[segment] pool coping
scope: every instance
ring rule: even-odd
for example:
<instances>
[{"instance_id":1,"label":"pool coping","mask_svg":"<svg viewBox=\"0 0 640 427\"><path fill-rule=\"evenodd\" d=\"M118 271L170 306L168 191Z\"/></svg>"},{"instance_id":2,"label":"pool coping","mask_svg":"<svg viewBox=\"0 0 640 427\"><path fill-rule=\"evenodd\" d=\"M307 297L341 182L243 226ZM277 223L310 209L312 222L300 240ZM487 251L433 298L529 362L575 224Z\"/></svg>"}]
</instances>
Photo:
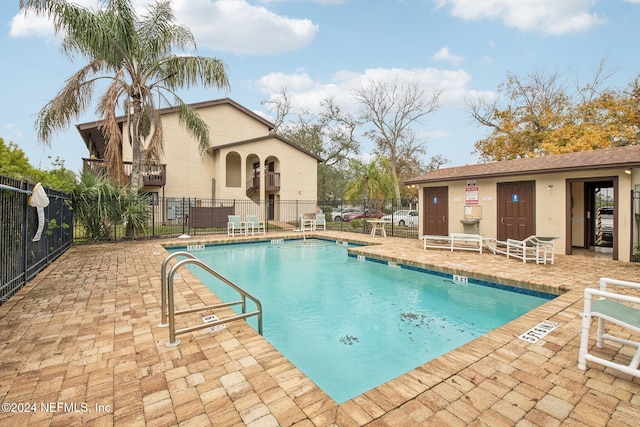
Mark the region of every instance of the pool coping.
<instances>
[{"instance_id":1,"label":"pool coping","mask_svg":"<svg viewBox=\"0 0 640 427\"><path fill-rule=\"evenodd\" d=\"M440 266L434 263L420 263L412 262L396 257L379 254L373 255L368 252L366 248L382 244L358 239L331 239L321 235L310 234L308 238L333 242L338 245L346 243L353 246L347 248L348 255L354 257L363 256L366 261L382 263L388 265L446 277L455 281L456 276L467 278L473 283L484 286L499 285L501 289L517 292L524 290L532 291L528 295L539 296L548 300L550 296L556 297L570 291L566 288L546 286L527 281L501 278L469 271L463 269ZM199 240L190 245L179 245L175 243L162 245L166 248L191 250L189 248L193 246L222 245L238 245L265 242L277 243L284 241L304 240L303 238L294 236L281 239L275 239L257 236L253 236L244 240L232 242L225 240L216 241L206 240Z\"/></svg>"},{"instance_id":2,"label":"pool coping","mask_svg":"<svg viewBox=\"0 0 640 427\"><path fill-rule=\"evenodd\" d=\"M336 414L335 422L339 425L349 425L354 419L354 413L359 414L356 425L363 425L372 422L393 409L415 400L423 393L440 384L456 380L462 371L486 358L489 350L493 353L507 347L521 351L532 345L544 346L550 341L543 339L533 344L517 338L534 326L545 320L556 321L562 325L568 317L577 317L575 307L582 299L582 292L576 292L574 287L564 285L553 287L538 282L491 276L466 269L462 266L449 266L426 262L414 262L395 256L372 253L372 249L384 247L384 241L374 241L354 235L340 239L329 238L323 233L308 233L306 238L316 238L333 241L355 243L362 246L347 249L352 254L361 254L371 259L389 261L421 269L453 275L464 274L477 280L490 281L515 287L557 295L554 299L545 303L522 316L416 368L340 404L336 402L318 388L310 394L324 396L318 399L323 412L317 415L315 410L310 413L311 420L318 425L324 425L326 412L335 406ZM272 240L273 235L268 238L258 236L242 237L235 243L250 243ZM227 239L199 239L193 244L229 244ZM289 239L300 239L300 237L287 235ZM321 416L322 422L313 416ZM505 262L518 262L513 259ZM175 247L170 244L165 247Z\"/></svg>"},{"instance_id":3,"label":"pool coping","mask_svg":"<svg viewBox=\"0 0 640 427\"><path fill-rule=\"evenodd\" d=\"M493 281L482 280L474 277L463 276L459 276L451 272L447 272L437 271L424 265L420 266L412 264L402 263L397 259L392 259L389 257L378 256L374 257L358 254L356 249L366 247L367 243L356 243L345 240L340 240L328 239L321 237L310 237L309 240L318 240L335 244L336 246L345 245L356 245L346 247L347 257L360 259L362 256L362 261L375 263L393 268L399 268L448 279L450 280L453 286L457 286L471 284L540 298L548 301L557 298L558 294L552 294L529 288L497 283ZM196 243L192 245L168 246L165 245L165 249L169 248L173 250L180 250L187 249L195 258L200 250L204 250L208 247L235 246L239 246L260 243L283 244L289 241L293 242L303 240L298 238L286 238L284 239L262 239L231 242L213 243ZM461 284L454 281L459 278L463 278L465 282ZM225 310L225 314L230 316L234 314ZM346 401L338 404L343 404L353 399L349 399ZM428 363L428 361L424 361L421 365ZM364 392L356 396L357 397L365 393Z\"/></svg>"},{"instance_id":4,"label":"pool coping","mask_svg":"<svg viewBox=\"0 0 640 427\"><path fill-rule=\"evenodd\" d=\"M74 246L0 307L0 399L4 402L82 402L104 404L110 411L68 412L0 413L0 422L17 425L214 425L259 427L284 426L322 426L507 425L569 425L604 426L610 424L634 426L640 418L640 380L591 363L584 372L577 368L583 287L595 285L602 274L624 280L637 280L640 264L557 255L554 267L528 264L491 254L465 254L423 249L420 241L328 231L314 234L326 238L372 243L359 249L374 257L382 255L474 274L493 274L507 281L530 280L533 286L563 290L562 294L514 321L340 405L333 401L245 322L234 322L218 332L206 330L189 333L178 347L166 348L167 330L157 326L160 319L160 263L169 254L163 245L185 245L181 238ZM175 294L178 307L205 305L216 301L215 296L188 271L183 271ZM517 337L545 318L561 325L533 344ZM611 358L630 359L629 351L611 346L592 350ZM250 240L203 236L190 239L188 243ZM268 238L285 238L296 233L268 233Z\"/></svg>"}]
</instances>

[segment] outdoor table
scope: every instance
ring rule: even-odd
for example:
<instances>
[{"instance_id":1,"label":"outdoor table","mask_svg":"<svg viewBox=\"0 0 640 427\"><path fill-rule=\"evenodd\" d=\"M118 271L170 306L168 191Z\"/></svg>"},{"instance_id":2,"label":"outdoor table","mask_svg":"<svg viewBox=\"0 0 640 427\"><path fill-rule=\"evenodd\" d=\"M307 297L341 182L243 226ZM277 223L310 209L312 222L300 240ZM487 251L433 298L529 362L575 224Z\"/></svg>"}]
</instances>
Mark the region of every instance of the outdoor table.
<instances>
[{"instance_id":1,"label":"outdoor table","mask_svg":"<svg viewBox=\"0 0 640 427\"><path fill-rule=\"evenodd\" d=\"M372 224L371 236L375 236L378 229L382 230L381 231L381 235L386 238L385 224L389 224L390 222L391 221L383 220L368 220L368 222Z\"/></svg>"}]
</instances>

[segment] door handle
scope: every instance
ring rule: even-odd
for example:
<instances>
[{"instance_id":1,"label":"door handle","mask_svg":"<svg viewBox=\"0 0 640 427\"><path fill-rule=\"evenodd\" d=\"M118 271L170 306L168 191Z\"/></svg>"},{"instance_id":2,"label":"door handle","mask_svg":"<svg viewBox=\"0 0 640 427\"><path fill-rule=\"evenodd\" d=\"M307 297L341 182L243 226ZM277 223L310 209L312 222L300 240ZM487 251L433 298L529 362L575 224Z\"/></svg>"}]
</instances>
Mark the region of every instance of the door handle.
<instances>
[{"instance_id":1,"label":"door handle","mask_svg":"<svg viewBox=\"0 0 640 427\"><path fill-rule=\"evenodd\" d=\"M504 224L504 217L502 217L501 220L501 224Z\"/></svg>"},{"instance_id":2,"label":"door handle","mask_svg":"<svg viewBox=\"0 0 640 427\"><path fill-rule=\"evenodd\" d=\"M442 218L443 222L446 222L446 219L444 215Z\"/></svg>"}]
</instances>

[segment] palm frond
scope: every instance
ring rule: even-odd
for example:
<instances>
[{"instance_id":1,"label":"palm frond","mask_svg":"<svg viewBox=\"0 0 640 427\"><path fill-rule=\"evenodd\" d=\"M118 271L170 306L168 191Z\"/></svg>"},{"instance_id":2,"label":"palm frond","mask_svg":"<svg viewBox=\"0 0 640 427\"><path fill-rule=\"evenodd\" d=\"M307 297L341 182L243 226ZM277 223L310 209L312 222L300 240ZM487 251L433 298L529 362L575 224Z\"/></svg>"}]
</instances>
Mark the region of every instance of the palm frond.
<instances>
[{"instance_id":1,"label":"palm frond","mask_svg":"<svg viewBox=\"0 0 640 427\"><path fill-rule=\"evenodd\" d=\"M174 24L175 18L170 1L164 1L155 3L147 8L147 14L142 16L137 29L138 39L141 43L140 50L140 55L146 57L150 63L158 62L156 61L171 55L172 48L176 47L182 50L188 47L195 48L195 40L192 33L188 28Z\"/></svg>"},{"instance_id":2,"label":"palm frond","mask_svg":"<svg viewBox=\"0 0 640 427\"><path fill-rule=\"evenodd\" d=\"M161 63L161 70L157 73L163 80L163 84L172 90L183 88L188 88L194 85L206 87L216 87L225 90L229 89L229 83L224 62L220 59L197 56L172 56Z\"/></svg>"},{"instance_id":3,"label":"palm frond","mask_svg":"<svg viewBox=\"0 0 640 427\"><path fill-rule=\"evenodd\" d=\"M188 131L198 142L198 147L202 155L210 146L209 129L206 123L197 112L181 100L176 100L179 102L178 109L178 114L180 123L185 126Z\"/></svg>"},{"instance_id":4,"label":"palm frond","mask_svg":"<svg viewBox=\"0 0 640 427\"><path fill-rule=\"evenodd\" d=\"M148 105L145 112L147 118L151 127L151 131L145 140L145 156L147 161L162 159L164 152L164 147L163 130L160 112L152 106Z\"/></svg>"},{"instance_id":5,"label":"palm frond","mask_svg":"<svg viewBox=\"0 0 640 427\"><path fill-rule=\"evenodd\" d=\"M92 62L79 70L67 80L66 84L57 94L55 98L47 103L39 112L36 120L35 127L38 131L38 139L48 145L54 132L62 130L71 124L73 120L78 118L81 113L91 104L95 80L88 80L88 77L93 75L100 67L98 63Z\"/></svg>"},{"instance_id":6,"label":"palm frond","mask_svg":"<svg viewBox=\"0 0 640 427\"><path fill-rule=\"evenodd\" d=\"M106 147L105 148L104 158L109 171L109 175L115 180L120 183L124 183L126 179L122 155L122 130L116 115L118 102L120 96L127 88L120 79L115 78L101 99L97 108L97 112L104 118L99 127L105 138Z\"/></svg>"},{"instance_id":7,"label":"palm frond","mask_svg":"<svg viewBox=\"0 0 640 427\"><path fill-rule=\"evenodd\" d=\"M135 192L138 188L138 178L142 157L160 159L163 153L163 132L158 111L154 110L154 97L161 101L166 99L165 91L176 97L180 122L198 142L202 154L209 146L209 130L205 122L176 95L177 90L197 85L228 90L229 84L224 63L219 59L188 55L180 56L171 53L174 48L185 49L196 46L193 35L189 29L175 24L175 19L170 0L156 0L142 17L137 16L130 0L103 0L104 8L93 10L62 0L19 0L20 11L30 11L53 20L56 34L64 34L62 49L69 57L79 53L89 59L89 64L69 79L63 89L39 113L36 124L40 139L48 144L52 133L66 126L90 105L95 81L107 77L113 81L100 99L96 110L102 118L100 129L104 134L106 146L104 156L112 177L124 182L122 144L126 141L132 144L132 160L131 187ZM124 111L126 129L122 129L123 119L117 117L117 111Z\"/></svg>"}]
</instances>

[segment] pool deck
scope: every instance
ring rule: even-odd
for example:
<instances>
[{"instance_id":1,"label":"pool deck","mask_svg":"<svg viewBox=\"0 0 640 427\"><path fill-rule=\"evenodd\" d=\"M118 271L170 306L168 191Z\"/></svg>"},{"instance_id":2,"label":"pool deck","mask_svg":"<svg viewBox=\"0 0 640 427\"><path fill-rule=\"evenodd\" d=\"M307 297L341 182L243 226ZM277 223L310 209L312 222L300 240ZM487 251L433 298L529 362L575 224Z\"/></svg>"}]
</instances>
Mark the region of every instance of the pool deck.
<instances>
[{"instance_id":1,"label":"pool deck","mask_svg":"<svg viewBox=\"0 0 640 427\"><path fill-rule=\"evenodd\" d=\"M181 345L169 348L164 345L169 340L167 328L158 328L161 318L160 265L168 254L163 245L181 245L228 241L227 236L74 246L0 307L0 425L191 426L414 426L418 425L483 426L636 426L640 417L640 379L589 363L586 372L577 368L583 287L596 285L601 276L638 281L640 264L557 254L555 265L538 265L487 253L423 250L421 241L325 231L314 234L329 239L376 243L356 249L358 253L422 267L563 294L514 321L339 406L243 321L231 323L217 333L207 329L180 335ZM176 305L181 308L214 303L217 299L190 273L183 268L176 282ZM517 337L547 318L561 325L536 343L528 343ZM609 345L599 351L628 362L632 352ZM294 233L271 234L268 239L291 237ZM203 314L187 315L197 324ZM236 236L235 241L252 239Z\"/></svg>"}]
</instances>

